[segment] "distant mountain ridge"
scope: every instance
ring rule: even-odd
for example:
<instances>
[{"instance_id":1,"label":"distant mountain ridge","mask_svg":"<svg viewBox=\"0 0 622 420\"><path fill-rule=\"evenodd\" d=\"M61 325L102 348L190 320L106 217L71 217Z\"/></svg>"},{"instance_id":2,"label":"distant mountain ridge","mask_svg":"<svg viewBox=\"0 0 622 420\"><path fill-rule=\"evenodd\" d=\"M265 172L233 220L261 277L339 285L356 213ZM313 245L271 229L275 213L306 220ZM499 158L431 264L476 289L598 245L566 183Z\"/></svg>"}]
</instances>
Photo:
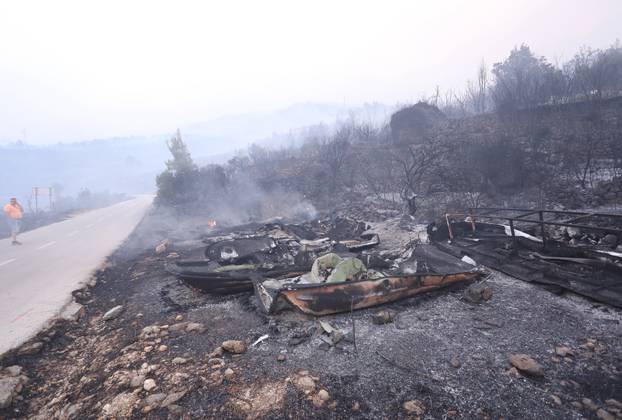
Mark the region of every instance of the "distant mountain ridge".
<instances>
[{"instance_id":1,"label":"distant mountain ridge","mask_svg":"<svg viewBox=\"0 0 622 420\"><path fill-rule=\"evenodd\" d=\"M66 194L74 194L83 188L99 191L107 190L113 192L140 193L153 191L155 176L164 169L164 162L170 157L165 142L177 127L171 127L171 133L152 136L139 136L99 139L74 143L59 143L41 146L28 145L20 142L0 145L0 200L11 195L26 197L34 186L62 185ZM355 108L334 104L300 103L277 111L233 115L179 127L193 157L200 164L225 161L236 152L254 142L266 147L281 147L291 140L290 133L306 127L322 124L331 126L338 122L353 118L379 124L387 121L393 109L382 104L366 104Z\"/></svg>"}]
</instances>

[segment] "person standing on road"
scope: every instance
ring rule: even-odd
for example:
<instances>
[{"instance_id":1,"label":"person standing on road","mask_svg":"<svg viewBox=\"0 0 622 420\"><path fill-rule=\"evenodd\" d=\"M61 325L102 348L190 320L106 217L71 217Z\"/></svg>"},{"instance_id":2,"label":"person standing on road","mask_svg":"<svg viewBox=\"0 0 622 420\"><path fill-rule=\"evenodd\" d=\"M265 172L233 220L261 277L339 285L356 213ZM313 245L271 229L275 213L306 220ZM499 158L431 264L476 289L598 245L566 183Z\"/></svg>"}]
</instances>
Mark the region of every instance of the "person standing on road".
<instances>
[{"instance_id":1,"label":"person standing on road","mask_svg":"<svg viewBox=\"0 0 622 420\"><path fill-rule=\"evenodd\" d=\"M5 205L3 209L8 221L11 232L12 241L12 245L21 245L21 242L17 241L17 236L20 230L22 217L23 217L23 210L22 206L18 203L16 198L12 197L9 204Z\"/></svg>"}]
</instances>

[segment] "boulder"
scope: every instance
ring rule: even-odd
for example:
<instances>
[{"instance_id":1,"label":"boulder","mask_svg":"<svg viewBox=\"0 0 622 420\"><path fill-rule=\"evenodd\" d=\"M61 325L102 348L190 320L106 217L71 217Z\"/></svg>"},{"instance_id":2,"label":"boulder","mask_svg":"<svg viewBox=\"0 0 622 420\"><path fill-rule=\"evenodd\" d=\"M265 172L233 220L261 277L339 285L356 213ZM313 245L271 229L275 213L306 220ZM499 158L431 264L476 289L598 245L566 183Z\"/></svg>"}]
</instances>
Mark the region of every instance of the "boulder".
<instances>
[{"instance_id":1,"label":"boulder","mask_svg":"<svg viewBox=\"0 0 622 420\"><path fill-rule=\"evenodd\" d=\"M523 354L513 354L509 356L509 361L511 365L515 367L522 372L534 376L543 376L544 374L542 367L532 358L530 356Z\"/></svg>"},{"instance_id":2,"label":"boulder","mask_svg":"<svg viewBox=\"0 0 622 420\"><path fill-rule=\"evenodd\" d=\"M102 320L104 321L108 321L116 318L122 313L124 309L123 305L119 305L114 307L109 310L102 316Z\"/></svg>"},{"instance_id":3,"label":"boulder","mask_svg":"<svg viewBox=\"0 0 622 420\"><path fill-rule=\"evenodd\" d=\"M422 416L425 412L425 406L421 401L417 400L411 400L404 402L403 407L405 411L411 414L413 414L417 416Z\"/></svg>"},{"instance_id":4,"label":"boulder","mask_svg":"<svg viewBox=\"0 0 622 420\"><path fill-rule=\"evenodd\" d=\"M167 407L175 403L185 396L187 392L185 389L184 391L176 392L168 394L161 404L162 407Z\"/></svg>"},{"instance_id":5,"label":"boulder","mask_svg":"<svg viewBox=\"0 0 622 420\"><path fill-rule=\"evenodd\" d=\"M466 299L473 303L482 303L487 301L491 299L493 293L492 288L485 283L477 283L479 284L474 284L468 287L465 294Z\"/></svg>"},{"instance_id":6,"label":"boulder","mask_svg":"<svg viewBox=\"0 0 622 420\"><path fill-rule=\"evenodd\" d=\"M150 378L151 379L146 379L143 384L143 389L147 391L150 391L156 388L157 384L156 384L155 380Z\"/></svg>"},{"instance_id":7,"label":"boulder","mask_svg":"<svg viewBox=\"0 0 622 420\"><path fill-rule=\"evenodd\" d=\"M246 348L243 342L238 340L227 340L222 343L222 348L226 351L231 353L240 354L245 352Z\"/></svg>"},{"instance_id":8,"label":"boulder","mask_svg":"<svg viewBox=\"0 0 622 420\"><path fill-rule=\"evenodd\" d=\"M104 405L102 412L104 418L130 418L134 409L138 402L138 396L132 393L123 393L114 397L112 401Z\"/></svg>"},{"instance_id":9,"label":"boulder","mask_svg":"<svg viewBox=\"0 0 622 420\"><path fill-rule=\"evenodd\" d=\"M392 311L384 310L383 310L376 313L372 316L372 322L377 325L381 325L386 324L393 322L394 318L394 314Z\"/></svg>"},{"instance_id":10,"label":"boulder","mask_svg":"<svg viewBox=\"0 0 622 420\"><path fill-rule=\"evenodd\" d=\"M0 378L0 409L3 409L9 407L13 401L14 398L21 392L24 381L21 377L7 377L3 378Z\"/></svg>"}]
</instances>

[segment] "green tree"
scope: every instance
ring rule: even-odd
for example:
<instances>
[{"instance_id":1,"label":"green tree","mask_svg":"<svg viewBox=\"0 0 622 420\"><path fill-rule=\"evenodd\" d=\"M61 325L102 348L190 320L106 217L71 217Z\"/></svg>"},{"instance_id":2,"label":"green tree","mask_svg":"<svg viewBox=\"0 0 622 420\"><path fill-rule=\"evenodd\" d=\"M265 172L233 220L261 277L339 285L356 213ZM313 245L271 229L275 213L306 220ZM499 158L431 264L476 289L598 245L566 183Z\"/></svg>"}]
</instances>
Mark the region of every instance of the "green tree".
<instances>
[{"instance_id":1,"label":"green tree","mask_svg":"<svg viewBox=\"0 0 622 420\"><path fill-rule=\"evenodd\" d=\"M186 145L182 140L179 129L178 129L175 136L167 141L167 146L173 158L166 162L167 170L175 173L187 170L197 170L196 166L193 161Z\"/></svg>"}]
</instances>

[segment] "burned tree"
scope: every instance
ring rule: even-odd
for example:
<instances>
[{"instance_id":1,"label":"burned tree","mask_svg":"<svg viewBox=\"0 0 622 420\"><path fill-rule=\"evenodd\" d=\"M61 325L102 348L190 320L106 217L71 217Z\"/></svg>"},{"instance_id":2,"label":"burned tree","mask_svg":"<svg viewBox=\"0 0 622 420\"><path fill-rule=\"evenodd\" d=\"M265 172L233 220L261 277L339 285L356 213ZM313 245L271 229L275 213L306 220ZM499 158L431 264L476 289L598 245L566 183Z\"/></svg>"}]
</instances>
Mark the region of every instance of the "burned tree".
<instances>
[{"instance_id":1,"label":"burned tree","mask_svg":"<svg viewBox=\"0 0 622 420\"><path fill-rule=\"evenodd\" d=\"M349 125L341 125L336 131L332 138L324 138L320 145L320 159L322 163L326 168L328 177L327 182L329 191L334 192L338 187L343 171L344 166L348 157L351 144L352 134L352 127Z\"/></svg>"}]
</instances>

